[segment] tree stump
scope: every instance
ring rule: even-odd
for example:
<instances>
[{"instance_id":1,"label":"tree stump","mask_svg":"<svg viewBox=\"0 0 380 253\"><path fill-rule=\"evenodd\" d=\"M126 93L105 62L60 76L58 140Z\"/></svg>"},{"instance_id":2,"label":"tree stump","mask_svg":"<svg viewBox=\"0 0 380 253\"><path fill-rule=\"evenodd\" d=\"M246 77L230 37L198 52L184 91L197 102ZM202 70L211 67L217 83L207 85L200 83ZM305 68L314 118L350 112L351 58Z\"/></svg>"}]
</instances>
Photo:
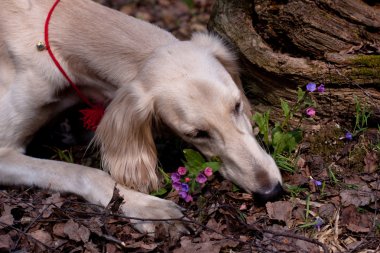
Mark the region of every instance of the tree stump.
<instances>
[{"instance_id":1,"label":"tree stump","mask_svg":"<svg viewBox=\"0 0 380 253\"><path fill-rule=\"evenodd\" d=\"M318 114L322 116L337 117L345 119L353 118L354 104L354 98L368 105L372 113L371 119L380 123L380 5L377 1L345 0L233 0L216 0L209 26L210 30L218 34L236 48L241 60L242 79L248 96L251 100L256 111L266 111L270 106L272 113L277 117L282 117L280 98L290 102L295 100L297 87L304 87L308 82L324 83L327 91L323 96L317 96L318 102Z\"/></svg>"}]
</instances>

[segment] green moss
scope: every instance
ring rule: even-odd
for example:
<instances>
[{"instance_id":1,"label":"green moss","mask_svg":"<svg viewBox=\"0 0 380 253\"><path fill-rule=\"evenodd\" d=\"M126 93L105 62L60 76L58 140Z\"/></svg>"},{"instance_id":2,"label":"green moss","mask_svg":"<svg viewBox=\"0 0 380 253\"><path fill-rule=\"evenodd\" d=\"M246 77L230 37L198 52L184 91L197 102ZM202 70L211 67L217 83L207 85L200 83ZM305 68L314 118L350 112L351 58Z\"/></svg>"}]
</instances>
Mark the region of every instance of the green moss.
<instances>
[{"instance_id":1,"label":"green moss","mask_svg":"<svg viewBox=\"0 0 380 253\"><path fill-rule=\"evenodd\" d=\"M330 127L322 128L317 134L309 136L309 140L311 145L310 148L312 153L315 154L319 154L323 156L324 157L331 157L337 154L339 149L343 148L344 144L343 142L339 141L340 137L344 136L344 131L343 133L342 129L331 126Z\"/></svg>"},{"instance_id":2,"label":"green moss","mask_svg":"<svg viewBox=\"0 0 380 253\"><path fill-rule=\"evenodd\" d=\"M380 78L380 55L361 55L355 57L351 60L354 66L352 70L353 75L362 76L369 78L375 79Z\"/></svg>"},{"instance_id":3,"label":"green moss","mask_svg":"<svg viewBox=\"0 0 380 253\"><path fill-rule=\"evenodd\" d=\"M352 71L353 74L359 76L364 76L370 78L380 78L380 68L368 68L365 67L361 68L354 68Z\"/></svg>"},{"instance_id":4,"label":"green moss","mask_svg":"<svg viewBox=\"0 0 380 253\"><path fill-rule=\"evenodd\" d=\"M357 172L364 172L364 168L365 164L364 163L364 159L366 155L368 152L365 146L360 143L356 145L355 145L353 149L349 152L349 159L348 157L349 164L352 169Z\"/></svg>"},{"instance_id":5,"label":"green moss","mask_svg":"<svg viewBox=\"0 0 380 253\"><path fill-rule=\"evenodd\" d=\"M359 55L361 56L357 56L351 61L356 65L358 65L369 68L380 68L380 55Z\"/></svg>"}]
</instances>

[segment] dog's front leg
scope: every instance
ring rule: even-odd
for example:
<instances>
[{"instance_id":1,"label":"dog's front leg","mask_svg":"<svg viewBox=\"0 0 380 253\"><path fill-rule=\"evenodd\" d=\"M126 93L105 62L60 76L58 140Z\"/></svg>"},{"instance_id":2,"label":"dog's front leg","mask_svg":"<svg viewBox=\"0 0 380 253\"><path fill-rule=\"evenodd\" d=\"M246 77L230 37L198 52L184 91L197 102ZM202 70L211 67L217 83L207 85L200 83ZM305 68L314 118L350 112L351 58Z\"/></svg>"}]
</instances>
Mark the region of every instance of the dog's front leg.
<instances>
[{"instance_id":1,"label":"dog's front leg","mask_svg":"<svg viewBox=\"0 0 380 253\"><path fill-rule=\"evenodd\" d=\"M70 192L81 196L92 203L107 206L111 200L116 183L106 172L79 165L56 161L33 158L24 155L14 150L5 148L0 148L0 184L34 186L64 192ZM127 216L145 219L171 219L180 218L183 216L179 208L175 203L122 187L124 186L117 185L120 194L124 199L121 208L123 214ZM143 233L154 233L156 225L161 225L171 234L187 232L185 228L180 222L167 221L143 221L131 219L134 227Z\"/></svg>"}]
</instances>

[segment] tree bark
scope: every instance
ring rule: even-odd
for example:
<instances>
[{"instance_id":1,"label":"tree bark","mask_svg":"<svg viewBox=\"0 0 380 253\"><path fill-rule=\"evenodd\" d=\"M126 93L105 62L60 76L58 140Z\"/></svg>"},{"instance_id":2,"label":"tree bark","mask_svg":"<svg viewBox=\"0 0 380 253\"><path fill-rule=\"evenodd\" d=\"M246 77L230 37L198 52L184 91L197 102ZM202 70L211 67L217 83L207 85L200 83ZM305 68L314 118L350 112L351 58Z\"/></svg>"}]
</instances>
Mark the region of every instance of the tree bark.
<instances>
[{"instance_id":1,"label":"tree bark","mask_svg":"<svg viewBox=\"0 0 380 253\"><path fill-rule=\"evenodd\" d=\"M238 52L241 60L242 78L248 95L257 111L265 111L270 107L274 116L281 117L280 98L290 101L295 101L297 86L303 87L309 82L324 83L328 91L322 96L316 96L319 105L318 110L319 116L341 117L345 119L352 118L354 108L354 97L368 104L372 113L372 120L380 120L380 5L377 1L347 0L266 0L216 0L212 16L208 28L224 38L234 46Z\"/></svg>"}]
</instances>

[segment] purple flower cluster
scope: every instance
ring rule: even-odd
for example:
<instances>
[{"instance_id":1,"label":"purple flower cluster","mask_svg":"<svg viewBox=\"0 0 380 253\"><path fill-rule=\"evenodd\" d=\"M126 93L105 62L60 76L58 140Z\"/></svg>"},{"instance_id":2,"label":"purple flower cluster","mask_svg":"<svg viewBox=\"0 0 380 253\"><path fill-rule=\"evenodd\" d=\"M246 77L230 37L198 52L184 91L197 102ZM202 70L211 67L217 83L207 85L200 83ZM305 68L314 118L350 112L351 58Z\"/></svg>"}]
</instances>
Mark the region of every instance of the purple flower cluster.
<instances>
[{"instance_id":1,"label":"purple flower cluster","mask_svg":"<svg viewBox=\"0 0 380 253\"><path fill-rule=\"evenodd\" d=\"M320 84L317 88L317 85L316 84L311 82L312 83L309 83L306 85L306 89L307 91L312 92L316 91L320 93L323 93L325 90L325 88L324 84Z\"/></svg>"},{"instance_id":2,"label":"purple flower cluster","mask_svg":"<svg viewBox=\"0 0 380 253\"><path fill-rule=\"evenodd\" d=\"M325 91L325 87L324 84L320 84L317 88L317 85L315 83L311 82L306 85L306 90L310 92L312 92L316 91L320 93L323 93ZM316 112L315 108L311 107L308 107L305 112L307 116L311 118L315 116L316 114Z\"/></svg>"},{"instance_id":3,"label":"purple flower cluster","mask_svg":"<svg viewBox=\"0 0 380 253\"><path fill-rule=\"evenodd\" d=\"M180 197L186 201L186 202L190 202L194 200L190 193L190 188L188 183L191 181L191 177L185 177L188 171L185 167L179 167L176 172L171 174L172 186L172 188L178 191ZM213 170L211 168L207 167L201 172L196 176L195 181L199 183L200 184L204 184L207 180L207 178L211 176L213 174Z\"/></svg>"},{"instance_id":4,"label":"purple flower cluster","mask_svg":"<svg viewBox=\"0 0 380 253\"><path fill-rule=\"evenodd\" d=\"M172 173L171 176L172 184L172 188L179 192L179 196L185 200L187 202L191 202L193 199L191 195L189 193L189 186L185 178L185 182L181 182L181 176L185 175L187 172L186 168L182 167L179 167L176 173Z\"/></svg>"},{"instance_id":5,"label":"purple flower cluster","mask_svg":"<svg viewBox=\"0 0 380 253\"><path fill-rule=\"evenodd\" d=\"M196 179L196 183L197 182L201 184L205 183L206 182L208 177L210 177L213 173L212 169L208 167L206 167L203 172L201 172L197 175Z\"/></svg>"}]
</instances>

